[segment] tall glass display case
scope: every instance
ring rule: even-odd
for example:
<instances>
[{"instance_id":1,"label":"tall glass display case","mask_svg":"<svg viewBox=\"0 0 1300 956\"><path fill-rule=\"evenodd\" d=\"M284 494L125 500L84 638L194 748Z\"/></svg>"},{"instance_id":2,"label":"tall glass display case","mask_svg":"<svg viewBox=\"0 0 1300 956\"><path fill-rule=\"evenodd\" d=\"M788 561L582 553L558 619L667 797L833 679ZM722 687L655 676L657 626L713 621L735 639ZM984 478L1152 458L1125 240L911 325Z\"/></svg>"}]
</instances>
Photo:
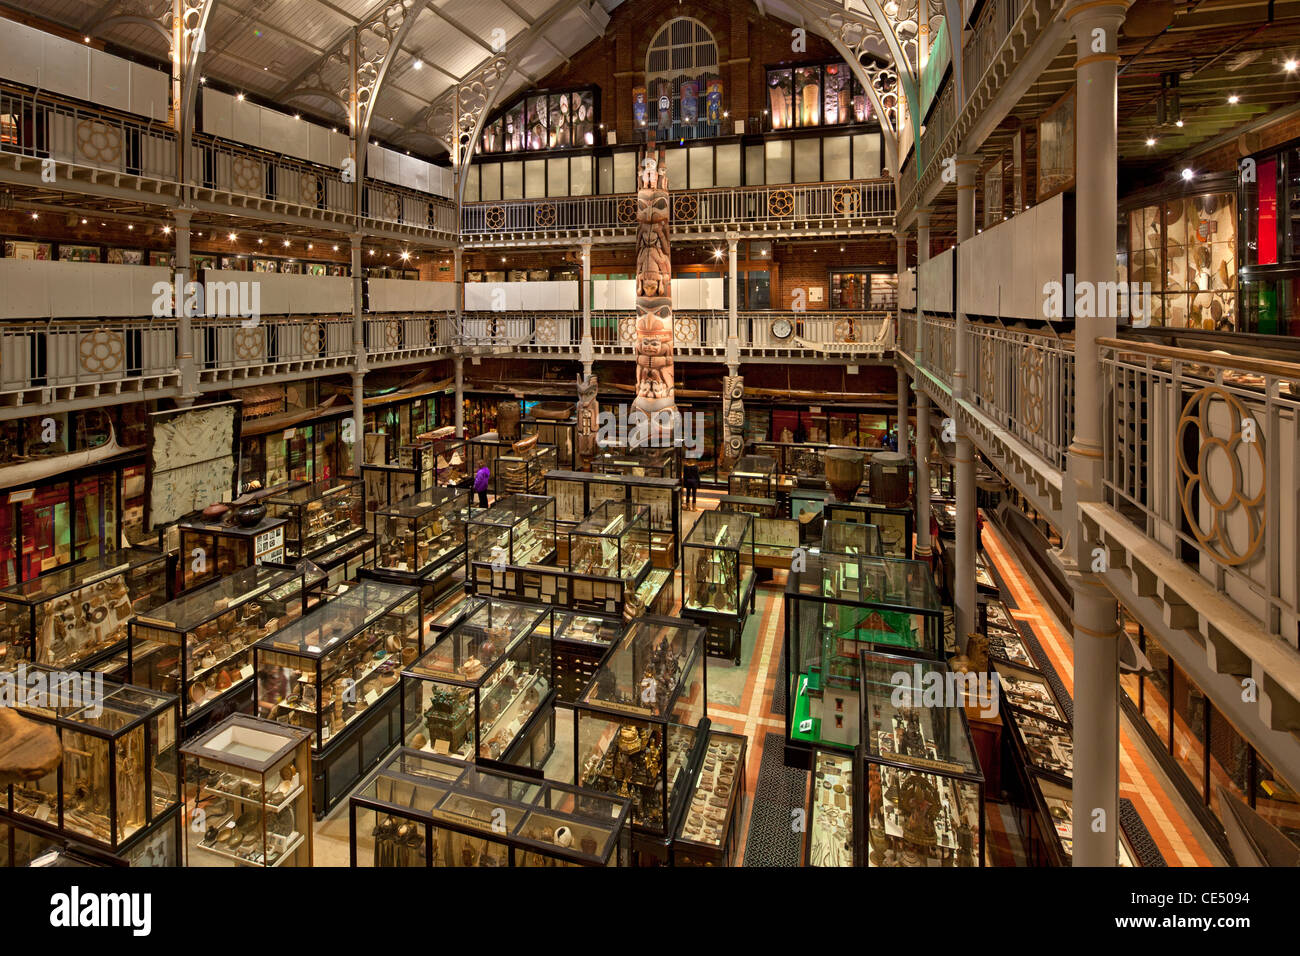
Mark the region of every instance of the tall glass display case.
<instances>
[{"instance_id":1,"label":"tall glass display case","mask_svg":"<svg viewBox=\"0 0 1300 956\"><path fill-rule=\"evenodd\" d=\"M679 563L681 483L670 478L634 477L566 471L552 471L546 475L546 493L556 498L558 523L561 529L578 523L605 501L624 502L647 506L650 510L649 518L651 558L655 568L675 569ZM562 536L558 546L567 547L567 536Z\"/></svg>"},{"instance_id":2,"label":"tall glass display case","mask_svg":"<svg viewBox=\"0 0 1300 956\"><path fill-rule=\"evenodd\" d=\"M294 483L283 493L267 499L268 516L288 518L285 539L286 560L295 561L304 558L316 560L342 542L358 535L364 530L363 513L363 495L361 478L344 477L313 483Z\"/></svg>"},{"instance_id":3,"label":"tall glass display case","mask_svg":"<svg viewBox=\"0 0 1300 956\"><path fill-rule=\"evenodd\" d=\"M421 473L415 468L392 463L371 463L360 466L363 492L365 521L367 528L374 529L374 514L388 508L428 487L422 483Z\"/></svg>"},{"instance_id":4,"label":"tall glass display case","mask_svg":"<svg viewBox=\"0 0 1300 956\"><path fill-rule=\"evenodd\" d=\"M565 419L548 419L529 416L521 419L521 434L526 437L536 434L539 444L553 446L556 452L556 467L563 469L573 469L578 466L577 455L577 419L572 417Z\"/></svg>"},{"instance_id":5,"label":"tall glass display case","mask_svg":"<svg viewBox=\"0 0 1300 956\"><path fill-rule=\"evenodd\" d=\"M178 524L180 547L181 591L187 591L239 570L264 562L281 563L285 561L285 538L288 519L267 516L254 526L227 525L221 522L185 521Z\"/></svg>"},{"instance_id":6,"label":"tall glass display case","mask_svg":"<svg viewBox=\"0 0 1300 956\"><path fill-rule=\"evenodd\" d=\"M574 705L575 763L579 785L585 789L632 798L631 821L642 838L633 847L648 858L667 860L671 841L691 794L691 784L708 736L707 689L703 629L680 619L645 617L634 620L622 638L614 645Z\"/></svg>"},{"instance_id":7,"label":"tall glass display case","mask_svg":"<svg viewBox=\"0 0 1300 956\"><path fill-rule=\"evenodd\" d=\"M555 499L550 496L513 494L498 499L487 509L473 513L466 524L467 557L469 561L503 562L508 565L551 564L555 557Z\"/></svg>"},{"instance_id":8,"label":"tall glass display case","mask_svg":"<svg viewBox=\"0 0 1300 956\"><path fill-rule=\"evenodd\" d=\"M776 459L766 455L749 454L741 457L732 468L728 480L728 494L756 498L776 498Z\"/></svg>"},{"instance_id":9,"label":"tall glass display case","mask_svg":"<svg viewBox=\"0 0 1300 956\"><path fill-rule=\"evenodd\" d=\"M645 445L632 449L626 445L607 444L602 446L591 462L592 471L601 474L636 477L681 478L680 458L682 449L673 447L657 447Z\"/></svg>"},{"instance_id":10,"label":"tall glass display case","mask_svg":"<svg viewBox=\"0 0 1300 956\"><path fill-rule=\"evenodd\" d=\"M351 796L349 809L350 865L354 867L493 867L626 866L630 861L627 821L630 803L626 798L580 791L566 785L404 748L395 753Z\"/></svg>"},{"instance_id":11,"label":"tall glass display case","mask_svg":"<svg viewBox=\"0 0 1300 956\"><path fill-rule=\"evenodd\" d=\"M193 867L224 866L311 867L313 860L310 772L311 735L308 731L241 714L233 714L182 747L186 788L186 865Z\"/></svg>"},{"instance_id":12,"label":"tall glass display case","mask_svg":"<svg viewBox=\"0 0 1300 956\"><path fill-rule=\"evenodd\" d=\"M650 546L649 507L623 502L603 502L568 533L568 560L571 571L594 576L621 578L632 589L638 587L650 569Z\"/></svg>"},{"instance_id":13,"label":"tall glass display case","mask_svg":"<svg viewBox=\"0 0 1300 956\"><path fill-rule=\"evenodd\" d=\"M705 624L709 630L708 650L711 655L731 658L738 665L741 654L741 636L745 622L754 605L755 569L754 518L748 514L703 511L684 541L682 572L682 615Z\"/></svg>"},{"instance_id":14,"label":"tall glass display case","mask_svg":"<svg viewBox=\"0 0 1300 956\"><path fill-rule=\"evenodd\" d=\"M514 763L514 745L526 735L533 720L547 718L554 696L554 669L549 621L550 609L499 600L483 601L449 629L417 660L402 672L402 740L414 749L474 759Z\"/></svg>"},{"instance_id":15,"label":"tall glass display case","mask_svg":"<svg viewBox=\"0 0 1300 956\"><path fill-rule=\"evenodd\" d=\"M14 706L27 718L52 727L59 738L63 755L61 765L40 779L11 784L3 792L3 812L21 820L34 829L64 834L122 856L154 834L158 828L176 826L173 811L180 803L178 744L179 709L176 696L82 675L67 679L66 672L34 664L27 666L27 684L21 697L15 697ZM38 686L47 689L33 701L32 695Z\"/></svg>"},{"instance_id":16,"label":"tall glass display case","mask_svg":"<svg viewBox=\"0 0 1300 956\"><path fill-rule=\"evenodd\" d=\"M463 562L465 547L465 521L472 511L469 491L435 487L427 489L375 513L374 526L377 543L376 569L414 578L440 577L443 570Z\"/></svg>"},{"instance_id":17,"label":"tall glass display case","mask_svg":"<svg viewBox=\"0 0 1300 956\"><path fill-rule=\"evenodd\" d=\"M787 727L786 764L807 767L812 747L852 749L858 742L859 652L866 646L895 649L924 659L937 660L943 657L943 609L927 564L858 555L808 554L803 568L790 570L785 592Z\"/></svg>"},{"instance_id":18,"label":"tall glass display case","mask_svg":"<svg viewBox=\"0 0 1300 956\"><path fill-rule=\"evenodd\" d=\"M933 687L954 687L946 664L864 651L860 654L861 676L860 718L862 733L857 753L856 798L864 825L860 829L856 858L866 866L984 866L984 779L969 732L965 708L944 693L934 702Z\"/></svg>"},{"instance_id":19,"label":"tall glass display case","mask_svg":"<svg viewBox=\"0 0 1300 956\"><path fill-rule=\"evenodd\" d=\"M855 756L842 752L814 748L812 762L813 771L806 814L806 832L804 865L810 867L855 867L854 768Z\"/></svg>"},{"instance_id":20,"label":"tall glass display case","mask_svg":"<svg viewBox=\"0 0 1300 956\"><path fill-rule=\"evenodd\" d=\"M821 551L828 553L850 555L863 555L881 557L884 553L879 530L876 525L838 521L824 521L822 529Z\"/></svg>"},{"instance_id":21,"label":"tall glass display case","mask_svg":"<svg viewBox=\"0 0 1300 956\"><path fill-rule=\"evenodd\" d=\"M262 565L248 568L194 590L130 622L129 656L131 683L158 691L179 694L181 721L187 738L209 721L237 709L251 709L254 679L252 648L257 641L302 616L310 603L319 602L325 578L318 570L312 574Z\"/></svg>"},{"instance_id":22,"label":"tall glass display case","mask_svg":"<svg viewBox=\"0 0 1300 956\"><path fill-rule=\"evenodd\" d=\"M146 613L169 600L169 556L155 551L131 548L113 552L60 568L0 590L0 671L12 669L21 662L35 662L58 668L71 669L89 666L121 650L127 640L129 623L136 614Z\"/></svg>"},{"instance_id":23,"label":"tall glass display case","mask_svg":"<svg viewBox=\"0 0 1300 956\"><path fill-rule=\"evenodd\" d=\"M497 495L522 494L543 494L546 473L556 469L558 461L556 448L552 445L545 445L526 439L514 443L508 451L503 449L498 456L491 478L493 493Z\"/></svg>"},{"instance_id":24,"label":"tall glass display case","mask_svg":"<svg viewBox=\"0 0 1300 956\"><path fill-rule=\"evenodd\" d=\"M313 807L318 816L327 812L383 753L397 741L400 723L397 689L402 664L413 662L423 650L421 601L418 589L364 578L342 594L259 641L254 650L258 715L312 732L313 781Z\"/></svg>"}]
</instances>

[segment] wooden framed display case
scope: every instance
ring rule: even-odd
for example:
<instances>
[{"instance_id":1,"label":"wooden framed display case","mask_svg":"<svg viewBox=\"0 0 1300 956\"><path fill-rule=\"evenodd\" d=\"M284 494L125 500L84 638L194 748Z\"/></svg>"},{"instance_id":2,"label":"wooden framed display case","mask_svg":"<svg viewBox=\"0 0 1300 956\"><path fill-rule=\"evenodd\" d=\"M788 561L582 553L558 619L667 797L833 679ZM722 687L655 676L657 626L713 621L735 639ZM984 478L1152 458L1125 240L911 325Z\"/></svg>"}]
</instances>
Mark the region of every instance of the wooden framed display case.
<instances>
[{"instance_id":1,"label":"wooden framed display case","mask_svg":"<svg viewBox=\"0 0 1300 956\"><path fill-rule=\"evenodd\" d=\"M556 608L541 626L550 628L557 700L570 703L576 700L586 686L610 647L621 637L626 628L626 622L620 617L579 613Z\"/></svg>"},{"instance_id":2,"label":"wooden framed display case","mask_svg":"<svg viewBox=\"0 0 1300 956\"><path fill-rule=\"evenodd\" d=\"M359 537L365 531L362 479L343 477L337 479L312 483L292 483L285 491L266 499L269 517L282 517L288 520L285 533L285 560L292 562L305 558L318 563L323 555L335 550L342 543Z\"/></svg>"},{"instance_id":3,"label":"wooden framed display case","mask_svg":"<svg viewBox=\"0 0 1300 956\"><path fill-rule=\"evenodd\" d=\"M654 447L647 445L631 449L625 444L603 444L591 461L592 473L629 477L650 477L675 479L681 477L681 449L674 447Z\"/></svg>"},{"instance_id":4,"label":"wooden framed display case","mask_svg":"<svg viewBox=\"0 0 1300 956\"><path fill-rule=\"evenodd\" d=\"M285 542L288 520L283 518L264 517L257 525L248 528L219 522L185 521L178 524L180 546L181 592L187 591L239 570L264 562L283 563L286 557Z\"/></svg>"},{"instance_id":5,"label":"wooden framed display case","mask_svg":"<svg viewBox=\"0 0 1300 956\"><path fill-rule=\"evenodd\" d=\"M809 554L802 569L789 571L784 599L787 704L786 721L786 764L807 768L812 747L849 750L858 744L859 653L864 646L903 651L920 659L939 660L943 655L943 609L927 564L858 555Z\"/></svg>"},{"instance_id":6,"label":"wooden framed display case","mask_svg":"<svg viewBox=\"0 0 1300 956\"><path fill-rule=\"evenodd\" d=\"M470 491L436 487L427 489L376 512L373 519L377 544L374 569L402 583L428 582L432 585L434 598L445 592L447 582L456 571L464 569L465 551L465 522L473 512Z\"/></svg>"},{"instance_id":7,"label":"wooden framed display case","mask_svg":"<svg viewBox=\"0 0 1300 956\"><path fill-rule=\"evenodd\" d=\"M949 691L956 686L945 664L865 651L860 654L861 675L860 718L862 733L857 752L854 799L859 813L857 860L865 866L984 866L984 780L967 725L965 709ZM937 695L932 693L935 686L946 689Z\"/></svg>"},{"instance_id":8,"label":"wooden framed display case","mask_svg":"<svg viewBox=\"0 0 1300 956\"><path fill-rule=\"evenodd\" d=\"M651 570L649 508L644 505L607 501L597 506L580 522L568 532L567 558L569 569L584 576L620 578L628 588L635 590Z\"/></svg>"},{"instance_id":9,"label":"wooden framed display case","mask_svg":"<svg viewBox=\"0 0 1300 956\"><path fill-rule=\"evenodd\" d=\"M553 720L554 673L548 608L498 600L482 601L439 637L423 655L401 671L401 736L404 744L418 751L447 754L463 759L509 763L516 744L528 736L535 720Z\"/></svg>"},{"instance_id":10,"label":"wooden framed display case","mask_svg":"<svg viewBox=\"0 0 1300 956\"><path fill-rule=\"evenodd\" d=\"M681 528L681 484L677 479L627 476L561 470L550 472L546 477L546 493L555 497L557 505L557 520L561 529L580 522L603 502L610 501L645 505L650 508L650 543L652 563L655 568L674 569L679 563ZM561 534L560 547L567 548L567 536ZM562 553L561 560L568 560Z\"/></svg>"},{"instance_id":11,"label":"wooden framed display case","mask_svg":"<svg viewBox=\"0 0 1300 956\"><path fill-rule=\"evenodd\" d=\"M812 753L812 773L806 813L806 837L804 843L804 867L850 867L858 865L855 857L854 772L856 757L847 753L815 747Z\"/></svg>"},{"instance_id":12,"label":"wooden framed display case","mask_svg":"<svg viewBox=\"0 0 1300 956\"><path fill-rule=\"evenodd\" d=\"M310 605L321 602L325 576L263 565L250 567L196 589L131 621L128 655L131 683L157 691L179 694L181 721L185 738L236 710L252 710L255 683L252 650L254 643L303 615Z\"/></svg>"},{"instance_id":13,"label":"wooden framed display case","mask_svg":"<svg viewBox=\"0 0 1300 956\"><path fill-rule=\"evenodd\" d=\"M68 565L0 590L0 671L10 670L22 662L33 662L70 670L91 666L125 649L130 622L135 615L148 612L169 600L171 559L164 553L131 547Z\"/></svg>"},{"instance_id":14,"label":"wooden framed display case","mask_svg":"<svg viewBox=\"0 0 1300 956\"><path fill-rule=\"evenodd\" d=\"M630 805L628 798L580 791L575 787L404 748L395 752L349 799L350 866L356 867L469 867L624 866L630 864L628 820Z\"/></svg>"},{"instance_id":15,"label":"wooden framed display case","mask_svg":"<svg viewBox=\"0 0 1300 956\"><path fill-rule=\"evenodd\" d=\"M673 848L673 866L734 866L739 845L739 829L746 788L746 762L747 740L745 736L711 729L707 736L707 744L695 776L688 805L680 821Z\"/></svg>"},{"instance_id":16,"label":"wooden framed display case","mask_svg":"<svg viewBox=\"0 0 1300 956\"><path fill-rule=\"evenodd\" d=\"M746 513L758 517L778 517L778 505L775 498L758 497L736 494L728 494L719 497L717 510L732 513Z\"/></svg>"},{"instance_id":17,"label":"wooden framed display case","mask_svg":"<svg viewBox=\"0 0 1300 956\"><path fill-rule=\"evenodd\" d=\"M707 689L703 629L680 619L645 617L634 620L622 638L613 646L574 705L574 761L579 787L605 794L630 795L634 852L644 861L669 861L672 841L685 808L690 804L692 788L708 736Z\"/></svg>"},{"instance_id":18,"label":"wooden framed display case","mask_svg":"<svg viewBox=\"0 0 1300 956\"><path fill-rule=\"evenodd\" d=\"M419 589L363 578L348 590L258 642L254 650L258 715L312 732L312 807L322 817L398 739L400 728L398 685L401 665L414 661L423 650L421 599Z\"/></svg>"},{"instance_id":19,"label":"wooden framed display case","mask_svg":"<svg viewBox=\"0 0 1300 956\"><path fill-rule=\"evenodd\" d=\"M907 507L888 507L860 499L849 504L827 499L824 509L825 521L830 522L864 523L875 525L879 531L882 547L886 556L905 559L912 559L915 515L914 509Z\"/></svg>"},{"instance_id":20,"label":"wooden framed display case","mask_svg":"<svg viewBox=\"0 0 1300 956\"><path fill-rule=\"evenodd\" d=\"M728 494L756 498L776 498L776 458L767 455L747 454L737 460L730 473L728 480Z\"/></svg>"},{"instance_id":21,"label":"wooden framed display case","mask_svg":"<svg viewBox=\"0 0 1300 956\"><path fill-rule=\"evenodd\" d=\"M129 865L123 858L66 837L28 828L22 821L0 817L0 868L78 868L123 867ZM180 864L178 858L174 857L168 861L157 865L175 866Z\"/></svg>"},{"instance_id":22,"label":"wooden framed display case","mask_svg":"<svg viewBox=\"0 0 1300 956\"><path fill-rule=\"evenodd\" d=\"M311 762L311 732L242 714L233 714L182 747L186 788L186 865L192 867L225 866L310 867L313 862L310 772Z\"/></svg>"},{"instance_id":23,"label":"wooden framed display case","mask_svg":"<svg viewBox=\"0 0 1300 956\"><path fill-rule=\"evenodd\" d=\"M177 697L102 679L32 664L25 666L25 684L16 685L13 705L25 717L54 729L64 752L60 766L43 777L4 788L1 815L20 820L29 829L68 837L123 856L165 827L175 828L180 797L178 742L179 710Z\"/></svg>"},{"instance_id":24,"label":"wooden framed display case","mask_svg":"<svg viewBox=\"0 0 1300 956\"><path fill-rule=\"evenodd\" d=\"M683 543L682 588L682 616L706 625L709 633L707 645L709 655L728 658L739 665L741 657L741 637L747 618L754 609L756 584L753 517L747 514L703 511Z\"/></svg>"},{"instance_id":25,"label":"wooden framed display case","mask_svg":"<svg viewBox=\"0 0 1300 956\"><path fill-rule=\"evenodd\" d=\"M555 446L532 443L526 447L527 439L513 444L508 452L503 450L499 455L491 478L493 494L497 495L522 494L544 494L546 473L556 469L558 460Z\"/></svg>"},{"instance_id":26,"label":"wooden framed display case","mask_svg":"<svg viewBox=\"0 0 1300 956\"><path fill-rule=\"evenodd\" d=\"M488 509L475 511L466 522L467 560L519 566L554 563L556 555L556 502L552 496L513 494L498 498Z\"/></svg>"},{"instance_id":27,"label":"wooden framed display case","mask_svg":"<svg viewBox=\"0 0 1300 956\"><path fill-rule=\"evenodd\" d=\"M538 445L546 445L554 447L556 451L556 468L573 470L578 466L577 453L577 418L551 419L537 418L529 416L521 420L521 433L525 438L534 434L538 436Z\"/></svg>"},{"instance_id":28,"label":"wooden framed display case","mask_svg":"<svg viewBox=\"0 0 1300 956\"><path fill-rule=\"evenodd\" d=\"M821 550L827 553L881 557L884 553L879 530L875 525L837 521L827 521L823 523Z\"/></svg>"},{"instance_id":29,"label":"wooden framed display case","mask_svg":"<svg viewBox=\"0 0 1300 956\"><path fill-rule=\"evenodd\" d=\"M375 513L393 506L425 488L420 471L414 467L406 467L393 463L362 464L360 471L363 490L365 526L373 531Z\"/></svg>"}]
</instances>

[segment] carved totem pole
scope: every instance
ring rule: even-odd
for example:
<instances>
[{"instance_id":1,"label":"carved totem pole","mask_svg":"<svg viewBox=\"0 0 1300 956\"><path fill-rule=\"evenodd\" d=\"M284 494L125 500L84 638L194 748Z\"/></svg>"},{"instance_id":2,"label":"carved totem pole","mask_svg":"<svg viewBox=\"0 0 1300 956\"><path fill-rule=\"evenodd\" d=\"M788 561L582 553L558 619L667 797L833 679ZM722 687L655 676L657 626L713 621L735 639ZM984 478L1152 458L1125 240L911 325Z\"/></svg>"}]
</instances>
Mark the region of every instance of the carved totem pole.
<instances>
[{"instance_id":1,"label":"carved totem pole","mask_svg":"<svg viewBox=\"0 0 1300 956\"><path fill-rule=\"evenodd\" d=\"M636 206L636 395L629 419L638 425L630 444L671 445L680 419L675 403L673 351L673 327L669 233L671 208L663 153L660 149L657 158L648 154L641 161Z\"/></svg>"},{"instance_id":2,"label":"carved totem pole","mask_svg":"<svg viewBox=\"0 0 1300 956\"><path fill-rule=\"evenodd\" d=\"M594 374L578 375L577 438L578 452L584 463L584 467L596 455L599 424L599 407L597 398L598 380Z\"/></svg>"}]
</instances>

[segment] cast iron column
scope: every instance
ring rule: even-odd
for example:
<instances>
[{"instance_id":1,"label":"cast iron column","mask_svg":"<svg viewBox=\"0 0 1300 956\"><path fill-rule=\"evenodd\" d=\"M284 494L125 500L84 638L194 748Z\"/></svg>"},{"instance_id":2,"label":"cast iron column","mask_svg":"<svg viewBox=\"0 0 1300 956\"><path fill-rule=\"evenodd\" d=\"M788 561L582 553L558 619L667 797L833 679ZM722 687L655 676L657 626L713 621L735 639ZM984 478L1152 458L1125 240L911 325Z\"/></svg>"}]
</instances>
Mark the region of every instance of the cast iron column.
<instances>
[{"instance_id":1,"label":"cast iron column","mask_svg":"<svg viewBox=\"0 0 1300 956\"><path fill-rule=\"evenodd\" d=\"M177 357L181 388L178 404L185 406L191 405L199 393L195 357L192 319L186 307L186 286L193 278L191 266L191 224L192 209L178 209L173 212L175 223L175 245L174 292L178 325ZM206 295L203 299L206 307Z\"/></svg>"},{"instance_id":2,"label":"cast iron column","mask_svg":"<svg viewBox=\"0 0 1300 956\"><path fill-rule=\"evenodd\" d=\"M363 313L362 234L351 234L351 273L353 285L353 331L355 368L352 373L353 395L353 437L360 448L354 447L354 462L358 468L365 462L364 377L366 370L366 354Z\"/></svg>"},{"instance_id":3,"label":"cast iron column","mask_svg":"<svg viewBox=\"0 0 1300 956\"><path fill-rule=\"evenodd\" d=\"M962 416L955 413L961 402L968 398L968 386L970 331L958 291L954 288L955 321L954 326L954 364L952 384L956 431L955 467L956 523L956 557L954 573L954 633L957 649L964 651L968 635L974 630L976 621L976 517L975 450ZM956 256L961 257L964 243L974 236L975 208L975 174L978 167L978 156L957 156L956 160L957 240Z\"/></svg>"},{"instance_id":4,"label":"cast iron column","mask_svg":"<svg viewBox=\"0 0 1300 956\"><path fill-rule=\"evenodd\" d=\"M915 504L916 520L914 556L919 560L927 560L931 557L929 473L927 458L929 429L929 400L923 386L922 368L926 361L924 316L922 304L921 266L930 259L930 208L919 208L917 212L917 236L916 303L917 327L914 359L918 370L913 383L917 402Z\"/></svg>"}]
</instances>

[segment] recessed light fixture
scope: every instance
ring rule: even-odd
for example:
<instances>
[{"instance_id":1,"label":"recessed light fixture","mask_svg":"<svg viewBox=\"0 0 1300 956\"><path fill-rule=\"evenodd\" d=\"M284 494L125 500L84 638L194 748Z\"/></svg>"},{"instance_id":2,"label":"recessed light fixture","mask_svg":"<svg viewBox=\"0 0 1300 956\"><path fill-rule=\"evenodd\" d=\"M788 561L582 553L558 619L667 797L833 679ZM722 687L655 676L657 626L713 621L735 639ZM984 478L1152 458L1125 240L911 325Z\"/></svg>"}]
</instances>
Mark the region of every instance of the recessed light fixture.
<instances>
[{"instance_id":1,"label":"recessed light fixture","mask_svg":"<svg viewBox=\"0 0 1300 956\"><path fill-rule=\"evenodd\" d=\"M128 224L127 229L128 227L128 231L133 231L134 229L134 225L132 224Z\"/></svg>"},{"instance_id":2,"label":"recessed light fixture","mask_svg":"<svg viewBox=\"0 0 1300 956\"><path fill-rule=\"evenodd\" d=\"M1300 65L1295 58L1288 58L1283 65L1286 72L1295 72Z\"/></svg>"},{"instance_id":3,"label":"recessed light fixture","mask_svg":"<svg viewBox=\"0 0 1300 956\"><path fill-rule=\"evenodd\" d=\"M236 96L237 101L243 102L245 99L245 95L241 92Z\"/></svg>"},{"instance_id":4,"label":"recessed light fixture","mask_svg":"<svg viewBox=\"0 0 1300 956\"><path fill-rule=\"evenodd\" d=\"M169 225L165 225L161 228L164 235L170 235L172 230Z\"/></svg>"},{"instance_id":5,"label":"recessed light fixture","mask_svg":"<svg viewBox=\"0 0 1300 956\"><path fill-rule=\"evenodd\" d=\"M312 243L308 243L307 247L308 251L310 251L314 248Z\"/></svg>"},{"instance_id":6,"label":"recessed light fixture","mask_svg":"<svg viewBox=\"0 0 1300 956\"><path fill-rule=\"evenodd\" d=\"M290 246L290 241L289 239L285 239L284 241L283 239L283 246L287 248L288 247Z\"/></svg>"},{"instance_id":7,"label":"recessed light fixture","mask_svg":"<svg viewBox=\"0 0 1300 956\"><path fill-rule=\"evenodd\" d=\"M228 234L228 240L232 242L237 241L237 235L234 231Z\"/></svg>"},{"instance_id":8,"label":"recessed light fixture","mask_svg":"<svg viewBox=\"0 0 1300 956\"><path fill-rule=\"evenodd\" d=\"M87 220L83 217L80 221L81 226L82 225L86 225L87 224Z\"/></svg>"},{"instance_id":9,"label":"recessed light fixture","mask_svg":"<svg viewBox=\"0 0 1300 956\"><path fill-rule=\"evenodd\" d=\"M294 114L294 119L297 120L301 120L301 115L297 113Z\"/></svg>"},{"instance_id":10,"label":"recessed light fixture","mask_svg":"<svg viewBox=\"0 0 1300 956\"><path fill-rule=\"evenodd\" d=\"M416 58L412 64L412 68L417 71L422 69L424 65L422 59Z\"/></svg>"},{"instance_id":11,"label":"recessed light fixture","mask_svg":"<svg viewBox=\"0 0 1300 956\"><path fill-rule=\"evenodd\" d=\"M337 244L336 244L332 246L333 251L338 252L339 248Z\"/></svg>"},{"instance_id":12,"label":"recessed light fixture","mask_svg":"<svg viewBox=\"0 0 1300 956\"><path fill-rule=\"evenodd\" d=\"M39 219L39 215L36 211L31 213L31 217L34 221L35 220Z\"/></svg>"},{"instance_id":13,"label":"recessed light fixture","mask_svg":"<svg viewBox=\"0 0 1300 956\"><path fill-rule=\"evenodd\" d=\"M1157 142L1156 138L1152 136L1147 136L1145 143L1147 147L1154 147Z\"/></svg>"},{"instance_id":14,"label":"recessed light fixture","mask_svg":"<svg viewBox=\"0 0 1300 956\"><path fill-rule=\"evenodd\" d=\"M206 76L201 76L199 81L201 85L205 85L206 83Z\"/></svg>"},{"instance_id":15,"label":"recessed light fixture","mask_svg":"<svg viewBox=\"0 0 1300 956\"><path fill-rule=\"evenodd\" d=\"M263 245L264 241L260 236L257 240L257 244L261 245L262 243Z\"/></svg>"},{"instance_id":16,"label":"recessed light fixture","mask_svg":"<svg viewBox=\"0 0 1300 956\"><path fill-rule=\"evenodd\" d=\"M91 42L91 37L89 36L84 36L83 38L83 42L87 44Z\"/></svg>"},{"instance_id":17,"label":"recessed light fixture","mask_svg":"<svg viewBox=\"0 0 1300 956\"><path fill-rule=\"evenodd\" d=\"M1236 105L1240 99L1239 95L1234 93L1228 96L1227 100L1230 105Z\"/></svg>"},{"instance_id":18,"label":"recessed light fixture","mask_svg":"<svg viewBox=\"0 0 1300 956\"><path fill-rule=\"evenodd\" d=\"M1181 173L1181 176L1184 181L1191 181L1194 177L1194 173L1192 169L1188 168L1184 168Z\"/></svg>"}]
</instances>

